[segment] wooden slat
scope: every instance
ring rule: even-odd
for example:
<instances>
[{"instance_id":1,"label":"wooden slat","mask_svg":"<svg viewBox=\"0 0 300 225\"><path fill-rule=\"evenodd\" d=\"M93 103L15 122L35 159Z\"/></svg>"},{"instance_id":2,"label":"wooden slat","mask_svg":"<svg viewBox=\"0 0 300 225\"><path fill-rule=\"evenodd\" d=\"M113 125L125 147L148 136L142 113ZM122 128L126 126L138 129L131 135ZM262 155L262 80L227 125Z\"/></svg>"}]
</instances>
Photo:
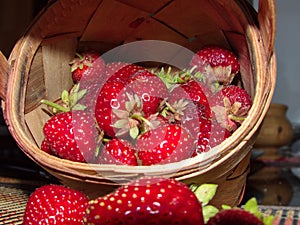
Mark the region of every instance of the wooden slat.
<instances>
[{"instance_id":1,"label":"wooden slat","mask_svg":"<svg viewBox=\"0 0 300 225\"><path fill-rule=\"evenodd\" d=\"M115 43L119 44L129 36L135 29L149 17L149 14L143 11L138 10L138 9L122 3L115 1L108 0L104 0L98 8L82 36L81 41L99 41Z\"/></svg>"},{"instance_id":2,"label":"wooden slat","mask_svg":"<svg viewBox=\"0 0 300 225\"><path fill-rule=\"evenodd\" d=\"M0 50L0 98L4 100L5 100L6 96L7 81L8 79L9 66L8 62L6 58L2 53Z\"/></svg>"},{"instance_id":3,"label":"wooden slat","mask_svg":"<svg viewBox=\"0 0 300 225\"><path fill-rule=\"evenodd\" d=\"M274 51L274 45L276 33L276 5L275 0L260 0L259 2L258 15L258 19L261 33L266 50L267 54L267 59L270 60L270 58Z\"/></svg>"},{"instance_id":4,"label":"wooden slat","mask_svg":"<svg viewBox=\"0 0 300 225\"><path fill-rule=\"evenodd\" d=\"M73 58L76 51L77 41L74 37L70 39L68 37L67 39L58 41L53 43L42 46L42 55L43 59L42 60L44 69L43 73L45 81L46 96L48 100L52 101L56 100L60 97L63 90L69 90L73 82L71 76L71 71L69 63Z\"/></svg>"},{"instance_id":5,"label":"wooden slat","mask_svg":"<svg viewBox=\"0 0 300 225\"><path fill-rule=\"evenodd\" d=\"M153 14L158 11L163 7L173 1L174 0L160 0L150 1L132 0L116 0L122 3L135 8L146 12L150 14Z\"/></svg>"},{"instance_id":6,"label":"wooden slat","mask_svg":"<svg viewBox=\"0 0 300 225\"><path fill-rule=\"evenodd\" d=\"M36 53L30 70L30 75L28 81L26 92L25 103L25 113L34 109L40 104L40 100L44 98L45 98L45 93L46 91L44 83L43 65L42 56L42 52L40 48Z\"/></svg>"}]
</instances>

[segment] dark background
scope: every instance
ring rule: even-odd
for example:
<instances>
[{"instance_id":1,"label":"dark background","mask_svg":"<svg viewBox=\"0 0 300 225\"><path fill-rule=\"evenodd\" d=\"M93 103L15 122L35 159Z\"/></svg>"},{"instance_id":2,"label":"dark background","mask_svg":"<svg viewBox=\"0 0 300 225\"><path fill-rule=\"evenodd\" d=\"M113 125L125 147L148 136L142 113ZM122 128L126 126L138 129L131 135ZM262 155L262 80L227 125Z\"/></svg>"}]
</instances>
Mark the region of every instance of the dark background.
<instances>
[{"instance_id":1,"label":"dark background","mask_svg":"<svg viewBox=\"0 0 300 225\"><path fill-rule=\"evenodd\" d=\"M30 25L31 22L34 18L47 3L47 0L0 0L0 50L8 60L11 51L18 40ZM26 179L26 178L39 177L44 178L49 175L32 161L20 150L15 141L10 134L5 123L2 110L0 106L0 176L11 177L20 177Z\"/></svg>"},{"instance_id":2,"label":"dark background","mask_svg":"<svg viewBox=\"0 0 300 225\"><path fill-rule=\"evenodd\" d=\"M30 23L34 17L42 8L45 4L46 6L47 0L1 0L0 3L0 49L3 54L8 57L16 42L23 33Z\"/></svg>"}]
</instances>

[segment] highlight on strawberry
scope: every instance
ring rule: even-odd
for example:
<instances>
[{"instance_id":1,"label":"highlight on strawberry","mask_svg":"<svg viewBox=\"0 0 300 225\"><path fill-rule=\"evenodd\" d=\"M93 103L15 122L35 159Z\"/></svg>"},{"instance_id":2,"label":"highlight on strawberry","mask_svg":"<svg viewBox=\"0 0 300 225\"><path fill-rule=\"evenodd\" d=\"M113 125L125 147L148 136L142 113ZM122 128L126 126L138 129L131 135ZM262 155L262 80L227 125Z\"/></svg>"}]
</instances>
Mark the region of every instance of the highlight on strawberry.
<instances>
[{"instance_id":1,"label":"highlight on strawberry","mask_svg":"<svg viewBox=\"0 0 300 225\"><path fill-rule=\"evenodd\" d=\"M53 103L44 98L41 102L49 107L45 110L51 116L44 126L44 139L40 146L42 150L55 156L72 161L101 164L120 164L134 166L144 166L176 162L200 155L208 152L231 136L242 124L247 117L252 105L252 98L242 86L242 81L237 82L240 66L237 55L230 50L220 46L205 46L194 54L186 68L181 70L170 65L162 65L154 69L138 64L117 61L105 62L100 53L94 50L84 51L76 54L70 64L70 74L74 82L73 86L68 90L63 91L59 100Z\"/></svg>"}]
</instances>

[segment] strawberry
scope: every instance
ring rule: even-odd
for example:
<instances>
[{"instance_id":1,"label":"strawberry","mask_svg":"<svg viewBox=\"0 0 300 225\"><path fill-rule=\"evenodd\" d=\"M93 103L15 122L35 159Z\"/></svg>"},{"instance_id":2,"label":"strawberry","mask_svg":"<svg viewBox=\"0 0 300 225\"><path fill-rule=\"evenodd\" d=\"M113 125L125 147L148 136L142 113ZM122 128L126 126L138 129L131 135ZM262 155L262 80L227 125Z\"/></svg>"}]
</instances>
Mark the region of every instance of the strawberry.
<instances>
[{"instance_id":1,"label":"strawberry","mask_svg":"<svg viewBox=\"0 0 300 225\"><path fill-rule=\"evenodd\" d=\"M162 80L158 77L152 73L146 70L142 70L135 72L128 81L128 86L132 89L135 94L141 98L143 105L143 113L146 118L152 114L155 114L157 111L161 101L165 98L166 98L168 91L166 86Z\"/></svg>"},{"instance_id":2,"label":"strawberry","mask_svg":"<svg viewBox=\"0 0 300 225\"><path fill-rule=\"evenodd\" d=\"M208 151L212 148L220 144L226 139L232 135L228 130L222 127L218 123L214 123L210 120L209 119L201 118L199 121L199 129L197 147L195 154Z\"/></svg>"},{"instance_id":3,"label":"strawberry","mask_svg":"<svg viewBox=\"0 0 300 225\"><path fill-rule=\"evenodd\" d=\"M157 112L161 100L165 97L167 90L163 82L153 74L148 71L143 67L133 64L129 64L121 67L122 64L116 63L118 64L111 64L110 73L114 72L103 86L98 95L96 103L95 112L96 118L100 128L103 130L106 135L113 138L122 135L141 122L139 121L134 121L132 117L135 117L135 120L142 117L147 117ZM120 123L116 124L118 120L121 120L122 125L120 128Z\"/></svg>"},{"instance_id":4,"label":"strawberry","mask_svg":"<svg viewBox=\"0 0 300 225\"><path fill-rule=\"evenodd\" d=\"M104 147L101 151L99 157L99 163L104 164L123 164L135 166L137 165L137 159L135 154L136 152L133 145L129 142L125 140L115 138L110 140L106 143Z\"/></svg>"},{"instance_id":5,"label":"strawberry","mask_svg":"<svg viewBox=\"0 0 300 225\"><path fill-rule=\"evenodd\" d=\"M84 78L85 82L99 82L101 77L103 74L105 70L105 63L100 54L94 51L91 50L80 53L81 54L77 53L73 60L70 62L71 68L72 78L75 83L77 83Z\"/></svg>"},{"instance_id":6,"label":"strawberry","mask_svg":"<svg viewBox=\"0 0 300 225\"><path fill-rule=\"evenodd\" d=\"M114 80L104 84L97 97L95 107L95 117L99 126L104 132L108 136L112 138L116 137L116 133L118 132L118 129L113 127L113 125L117 120L116 116L113 112L113 110L125 110L126 108L127 94L132 94L132 90L127 87L125 83L119 80Z\"/></svg>"},{"instance_id":7,"label":"strawberry","mask_svg":"<svg viewBox=\"0 0 300 225\"><path fill-rule=\"evenodd\" d=\"M31 194L27 202L23 219L23 225L38 225L42 224L71 225L79 225L83 224L83 220L88 203L88 199L82 192L75 190L59 185L48 184L50 185L45 185L38 188Z\"/></svg>"},{"instance_id":8,"label":"strawberry","mask_svg":"<svg viewBox=\"0 0 300 225\"><path fill-rule=\"evenodd\" d=\"M194 150L194 139L185 129L178 125L174 124L168 124L170 125L160 126L146 132L141 135L136 142L136 145L139 159L141 160L142 165L162 164L174 162L189 158L192 154Z\"/></svg>"},{"instance_id":9,"label":"strawberry","mask_svg":"<svg viewBox=\"0 0 300 225\"><path fill-rule=\"evenodd\" d=\"M62 158L74 161L81 162L88 162L94 159L95 152L98 146L98 135L99 133L96 127L94 119L90 114L83 111L75 111L63 112L55 115L48 120L45 124L43 128L44 134L50 145L53 152L58 156Z\"/></svg>"},{"instance_id":10,"label":"strawberry","mask_svg":"<svg viewBox=\"0 0 300 225\"><path fill-rule=\"evenodd\" d=\"M137 65L124 62L109 62L111 63L107 63L106 68L105 77L107 80L108 81L112 81L117 80L125 82L126 81L135 73L141 70L145 70L145 68Z\"/></svg>"},{"instance_id":11,"label":"strawberry","mask_svg":"<svg viewBox=\"0 0 300 225\"><path fill-rule=\"evenodd\" d=\"M141 66L133 64L128 64L120 62L116 62L108 64L106 71L106 76L108 77L108 81L112 81L117 80L121 81L127 84L133 91L136 94L142 99L143 103L143 110L144 116L148 116L156 112L159 104L161 100L166 96L167 89L162 80L152 73Z\"/></svg>"},{"instance_id":12,"label":"strawberry","mask_svg":"<svg viewBox=\"0 0 300 225\"><path fill-rule=\"evenodd\" d=\"M44 138L41 144L41 150L42 150L47 153L52 155L53 153L51 146L49 142L46 138Z\"/></svg>"},{"instance_id":13,"label":"strawberry","mask_svg":"<svg viewBox=\"0 0 300 225\"><path fill-rule=\"evenodd\" d=\"M212 98L212 103L211 108L216 119L220 124L231 132L237 129L238 126L245 120L252 105L252 101L248 93L242 88L238 86L232 85L228 85L230 86L226 86L214 94Z\"/></svg>"},{"instance_id":14,"label":"strawberry","mask_svg":"<svg viewBox=\"0 0 300 225\"><path fill-rule=\"evenodd\" d=\"M234 209L230 209L222 210L208 220L207 225L242 225L240 224L247 225L264 225L264 224L261 220L251 213L242 209L238 208Z\"/></svg>"},{"instance_id":15,"label":"strawberry","mask_svg":"<svg viewBox=\"0 0 300 225\"><path fill-rule=\"evenodd\" d=\"M196 53L192 58L190 64L190 68L196 68L196 71L202 72L202 80L208 84L216 83L220 83L226 85L230 84L235 76L239 72L240 64L236 55L232 51L220 46L205 46Z\"/></svg>"},{"instance_id":16,"label":"strawberry","mask_svg":"<svg viewBox=\"0 0 300 225\"><path fill-rule=\"evenodd\" d=\"M200 82L193 80L191 80L186 83L175 86L175 88L171 90L171 91L168 97L168 102L169 102L171 106L173 106L183 99L187 100L194 104L197 108L200 115L204 117L209 118L211 113L210 110L210 102L209 102L211 94L210 89L204 84ZM176 111L176 106L175 109Z\"/></svg>"},{"instance_id":17,"label":"strawberry","mask_svg":"<svg viewBox=\"0 0 300 225\"><path fill-rule=\"evenodd\" d=\"M119 188L114 192L102 197L89 201L86 217L84 219L85 224L103 224L118 225L116 224L130 225L134 224L139 225L162 225L167 224L171 225L180 224L193 225L195 224L200 225L204 225L201 204L193 193L186 184L180 182L173 179L155 178L142 178Z\"/></svg>"}]
</instances>

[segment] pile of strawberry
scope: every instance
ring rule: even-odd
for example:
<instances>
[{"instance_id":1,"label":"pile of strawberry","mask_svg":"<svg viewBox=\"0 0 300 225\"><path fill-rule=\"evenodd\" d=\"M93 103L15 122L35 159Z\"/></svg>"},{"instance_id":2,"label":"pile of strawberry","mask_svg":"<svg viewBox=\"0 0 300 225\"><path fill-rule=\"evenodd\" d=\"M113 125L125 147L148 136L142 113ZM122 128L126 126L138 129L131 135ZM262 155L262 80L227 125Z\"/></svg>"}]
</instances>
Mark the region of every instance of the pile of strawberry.
<instances>
[{"instance_id":1,"label":"pile of strawberry","mask_svg":"<svg viewBox=\"0 0 300 225\"><path fill-rule=\"evenodd\" d=\"M41 101L52 108L52 116L45 124L43 130L45 138L42 143L41 149L58 157L74 161L81 162L109 164L148 165L171 163L190 158L208 151L229 137L241 124L247 116L252 104L250 96L243 88L235 84L238 79L240 65L237 56L232 52L224 48L216 46L206 46L197 52L191 60L188 68L180 71L173 68L162 68L156 72L139 65L123 62L105 62L99 53L91 51L84 52L77 55L71 63L71 69L74 86L69 90L63 92L59 103L55 103L45 100Z\"/></svg>"},{"instance_id":2,"label":"pile of strawberry","mask_svg":"<svg viewBox=\"0 0 300 225\"><path fill-rule=\"evenodd\" d=\"M258 210L257 203L255 198L250 199L246 204L244 208L237 207L231 208L227 206L220 210L213 206L208 204L215 194L218 186L213 184L193 185L189 186L176 180L171 179L148 177L144 177L121 187L105 196L89 199L86 195L79 191L60 185L49 184L38 188L32 193L28 200L23 218L23 225L53 224L60 225L77 225L88 224L101 225L105 224L110 225L162 225L166 224L175 225L242 225L271 225L273 220L273 216L266 216Z\"/></svg>"}]
</instances>

